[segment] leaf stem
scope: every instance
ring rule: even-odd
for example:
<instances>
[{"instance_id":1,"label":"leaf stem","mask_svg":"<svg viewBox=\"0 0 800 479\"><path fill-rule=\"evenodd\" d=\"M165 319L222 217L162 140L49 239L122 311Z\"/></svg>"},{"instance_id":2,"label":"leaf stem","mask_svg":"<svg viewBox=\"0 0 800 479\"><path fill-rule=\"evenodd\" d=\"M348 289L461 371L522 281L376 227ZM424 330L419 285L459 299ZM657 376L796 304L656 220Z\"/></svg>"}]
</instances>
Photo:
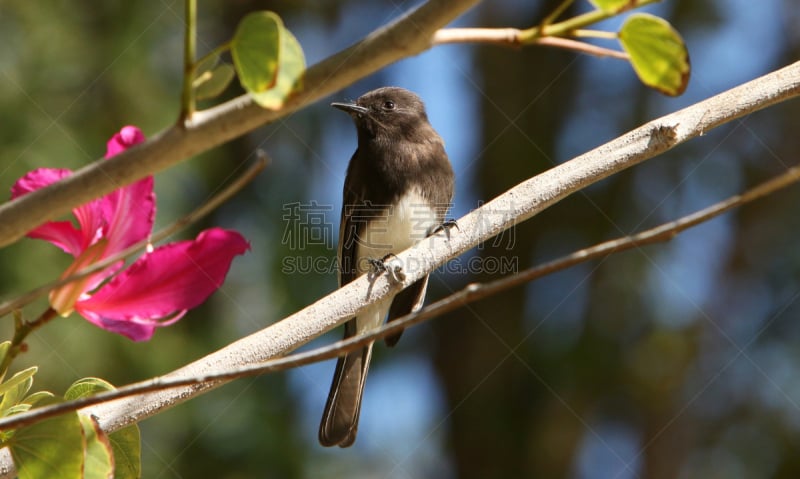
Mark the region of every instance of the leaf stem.
<instances>
[{"instance_id":1,"label":"leaf stem","mask_svg":"<svg viewBox=\"0 0 800 479\"><path fill-rule=\"evenodd\" d=\"M218 46L204 55L195 62L195 66L203 63L209 59L215 56L220 56L226 51L230 49L231 42L230 40Z\"/></svg>"},{"instance_id":2,"label":"leaf stem","mask_svg":"<svg viewBox=\"0 0 800 479\"><path fill-rule=\"evenodd\" d=\"M195 105L193 84L193 80L195 68L196 42L196 17L197 11L196 4L196 0L185 0L186 22L184 41L184 69L182 99L181 103L180 124L185 123L193 114L195 110Z\"/></svg>"},{"instance_id":3,"label":"leaf stem","mask_svg":"<svg viewBox=\"0 0 800 479\"><path fill-rule=\"evenodd\" d=\"M10 345L5 354L0 362L0 377L4 377L10 366L14 358L25 349L24 345L24 341L30 333L37 329L58 316L58 314L53 308L48 308L35 320L31 322L25 321L20 314L15 312L15 331Z\"/></svg>"},{"instance_id":4,"label":"leaf stem","mask_svg":"<svg viewBox=\"0 0 800 479\"><path fill-rule=\"evenodd\" d=\"M579 29L572 32L573 36L577 38L593 38L614 40L618 38L618 32L613 32L597 30Z\"/></svg>"},{"instance_id":5,"label":"leaf stem","mask_svg":"<svg viewBox=\"0 0 800 479\"><path fill-rule=\"evenodd\" d=\"M539 26L544 27L551 24L569 8L575 0L564 0L561 4L548 15L545 18Z\"/></svg>"},{"instance_id":6,"label":"leaf stem","mask_svg":"<svg viewBox=\"0 0 800 479\"><path fill-rule=\"evenodd\" d=\"M554 24L546 24L521 31L520 40L522 44L526 44L535 41L536 38L547 36L569 36L573 35L575 31L617 15L622 11L606 11L597 9ZM626 6L624 10L630 10L661 1L662 0L637 0Z\"/></svg>"}]
</instances>

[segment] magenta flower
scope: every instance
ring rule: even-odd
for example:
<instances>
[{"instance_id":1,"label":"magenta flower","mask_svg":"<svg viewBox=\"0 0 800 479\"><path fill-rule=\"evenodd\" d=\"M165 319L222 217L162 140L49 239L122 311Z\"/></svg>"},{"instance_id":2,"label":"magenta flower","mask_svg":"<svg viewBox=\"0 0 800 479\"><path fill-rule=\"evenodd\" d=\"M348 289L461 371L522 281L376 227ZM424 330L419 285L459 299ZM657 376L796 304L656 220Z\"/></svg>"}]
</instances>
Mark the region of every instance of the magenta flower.
<instances>
[{"instance_id":1,"label":"magenta flower","mask_svg":"<svg viewBox=\"0 0 800 479\"><path fill-rule=\"evenodd\" d=\"M167 244L145 254L123 271L124 261L120 261L95 274L53 290L50 295L50 302L53 309L63 316L76 312L95 325L138 341L150 339L156 328L174 323L190 309L202 304L223 282L234 257L247 251L250 244L237 232L214 227L200 233L195 240ZM152 175L72 210L78 226L69 221L50 221L29 232L28 237L49 241L76 259L62 274L62 278L107 258L148 237L152 230L155 213L155 198ZM12 199L56 182L73 173L66 169L39 168L19 179L12 188ZM106 159L144 141L143 133L136 127L126 126L108 141Z\"/></svg>"}]
</instances>

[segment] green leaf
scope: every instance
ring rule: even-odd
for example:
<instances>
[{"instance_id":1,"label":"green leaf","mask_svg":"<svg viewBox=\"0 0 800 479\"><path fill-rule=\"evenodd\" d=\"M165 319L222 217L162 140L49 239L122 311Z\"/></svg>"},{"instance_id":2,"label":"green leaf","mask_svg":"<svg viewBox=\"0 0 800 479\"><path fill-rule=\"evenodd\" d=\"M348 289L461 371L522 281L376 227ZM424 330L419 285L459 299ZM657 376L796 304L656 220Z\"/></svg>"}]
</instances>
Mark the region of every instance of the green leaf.
<instances>
[{"instance_id":1,"label":"green leaf","mask_svg":"<svg viewBox=\"0 0 800 479\"><path fill-rule=\"evenodd\" d=\"M108 437L95 420L87 415L79 414L79 417L83 433L85 447L84 466L82 479L110 479L115 477L114 470L114 457L111 444Z\"/></svg>"},{"instance_id":2,"label":"green leaf","mask_svg":"<svg viewBox=\"0 0 800 479\"><path fill-rule=\"evenodd\" d=\"M591 4L605 12L612 13L618 13L626 10L635 6L634 0L588 0Z\"/></svg>"},{"instance_id":3,"label":"green leaf","mask_svg":"<svg viewBox=\"0 0 800 479\"><path fill-rule=\"evenodd\" d=\"M684 92L690 76L690 65L688 52L681 37L666 20L649 14L635 14L626 19L619 33L619 38L623 48L630 56L632 65L637 75L644 84L670 96L677 96Z\"/></svg>"},{"instance_id":4,"label":"green leaf","mask_svg":"<svg viewBox=\"0 0 800 479\"><path fill-rule=\"evenodd\" d=\"M47 391L40 391L29 395L16 404L11 406L6 409L2 410L2 416L5 417L20 413L26 412L37 403L50 398L54 398L53 394ZM4 443L14 435L15 430L7 430L3 431L0 431L0 443Z\"/></svg>"},{"instance_id":5,"label":"green leaf","mask_svg":"<svg viewBox=\"0 0 800 479\"><path fill-rule=\"evenodd\" d=\"M0 343L0 361L2 361L5 357L9 350L11 345L11 341L6 341ZM0 380L1 382L4 377L4 375L0 375Z\"/></svg>"},{"instance_id":6,"label":"green leaf","mask_svg":"<svg viewBox=\"0 0 800 479\"><path fill-rule=\"evenodd\" d=\"M46 398L50 398L54 397L53 393L46 391L38 391L38 392L31 394L21 401L22 404L26 404L32 406L36 405L39 402Z\"/></svg>"},{"instance_id":7,"label":"green leaf","mask_svg":"<svg viewBox=\"0 0 800 479\"><path fill-rule=\"evenodd\" d=\"M108 441L112 449L115 466L114 479L138 479L141 475L141 440L139 427L135 424L121 429L108 435ZM89 377L80 379L71 385L65 394L65 398L72 400L115 389L113 385L100 378Z\"/></svg>"},{"instance_id":8,"label":"green leaf","mask_svg":"<svg viewBox=\"0 0 800 479\"><path fill-rule=\"evenodd\" d=\"M115 479L137 479L141 477L141 444L140 431L138 426L134 424L116 431L112 433L108 436L112 447L116 464Z\"/></svg>"},{"instance_id":9,"label":"green leaf","mask_svg":"<svg viewBox=\"0 0 800 479\"><path fill-rule=\"evenodd\" d=\"M281 25L280 34L280 57L276 83L272 89L262 92L251 93L251 95L260 106L270 109L279 109L291 93L302 88L302 77L305 70L305 60L302 48L292 33Z\"/></svg>"},{"instance_id":10,"label":"green leaf","mask_svg":"<svg viewBox=\"0 0 800 479\"><path fill-rule=\"evenodd\" d=\"M112 384L102 379L93 377L89 377L85 378L82 378L76 381L69 387L64 396L65 400L74 400L79 399L103 392L114 390L115 388Z\"/></svg>"},{"instance_id":11,"label":"green leaf","mask_svg":"<svg viewBox=\"0 0 800 479\"><path fill-rule=\"evenodd\" d=\"M280 18L273 12L264 11L249 14L240 23L231 42L231 51L237 73L244 88L261 107L273 109L280 108L291 93L301 87L301 81L305 66L305 58L299 42L285 27Z\"/></svg>"},{"instance_id":12,"label":"green leaf","mask_svg":"<svg viewBox=\"0 0 800 479\"><path fill-rule=\"evenodd\" d=\"M25 396L32 385L33 381L33 375L37 372L38 368L34 366L17 373L0 386L0 395L4 396L0 404L0 411L3 411L16 404Z\"/></svg>"},{"instance_id":13,"label":"green leaf","mask_svg":"<svg viewBox=\"0 0 800 479\"><path fill-rule=\"evenodd\" d=\"M3 412L3 417L5 417L24 412L27 412L32 406L28 404L21 403L10 407Z\"/></svg>"},{"instance_id":14,"label":"green leaf","mask_svg":"<svg viewBox=\"0 0 800 479\"><path fill-rule=\"evenodd\" d=\"M84 455L83 448L83 439L81 423L76 412L70 412L17 430L9 442L9 448L20 479L62 478L67 479L81 479ZM42 401L43 405L59 402L56 398Z\"/></svg>"},{"instance_id":15,"label":"green leaf","mask_svg":"<svg viewBox=\"0 0 800 479\"><path fill-rule=\"evenodd\" d=\"M242 19L237 28L231 43L231 52L241 84L249 93L265 91L275 83L277 71L280 46L280 31L282 27L282 23L278 15L273 12L262 11L249 14Z\"/></svg>"},{"instance_id":16,"label":"green leaf","mask_svg":"<svg viewBox=\"0 0 800 479\"><path fill-rule=\"evenodd\" d=\"M230 64L224 63L214 69L206 72L194 80L193 87L195 90L195 99L200 100L214 98L222 93L227 87L233 79L235 75L235 70Z\"/></svg>"},{"instance_id":17,"label":"green leaf","mask_svg":"<svg viewBox=\"0 0 800 479\"><path fill-rule=\"evenodd\" d=\"M195 66L194 71L195 79L201 76L205 73L210 71L218 65L220 61L220 55L211 55L204 58L198 63Z\"/></svg>"}]
</instances>

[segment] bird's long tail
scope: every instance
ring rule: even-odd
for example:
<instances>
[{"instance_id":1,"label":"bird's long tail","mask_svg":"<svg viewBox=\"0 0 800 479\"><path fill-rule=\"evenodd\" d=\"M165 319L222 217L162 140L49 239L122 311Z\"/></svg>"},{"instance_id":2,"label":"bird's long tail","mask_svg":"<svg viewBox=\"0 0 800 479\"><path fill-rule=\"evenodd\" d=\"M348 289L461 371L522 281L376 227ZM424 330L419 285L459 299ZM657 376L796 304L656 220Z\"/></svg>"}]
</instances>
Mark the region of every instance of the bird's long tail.
<instances>
[{"instance_id":1,"label":"bird's long tail","mask_svg":"<svg viewBox=\"0 0 800 479\"><path fill-rule=\"evenodd\" d=\"M336 367L331 388L323 414L319 432L319 442L324 446L333 446L348 447L355 441L357 430L363 392L372 352L372 343L360 351L355 351L339 358Z\"/></svg>"}]
</instances>

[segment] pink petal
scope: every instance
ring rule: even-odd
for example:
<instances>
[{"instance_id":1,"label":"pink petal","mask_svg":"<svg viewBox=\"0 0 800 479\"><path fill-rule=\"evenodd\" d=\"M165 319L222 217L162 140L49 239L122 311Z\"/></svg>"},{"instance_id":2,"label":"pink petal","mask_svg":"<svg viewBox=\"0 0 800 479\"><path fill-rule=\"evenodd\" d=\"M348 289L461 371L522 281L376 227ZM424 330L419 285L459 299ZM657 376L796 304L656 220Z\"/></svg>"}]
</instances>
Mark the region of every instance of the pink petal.
<instances>
[{"instance_id":1,"label":"pink petal","mask_svg":"<svg viewBox=\"0 0 800 479\"><path fill-rule=\"evenodd\" d=\"M13 185L11 190L12 194L11 198L14 199L54 183L72 174L72 171L68 169L42 168L38 168L28 173L21 178Z\"/></svg>"},{"instance_id":2,"label":"pink petal","mask_svg":"<svg viewBox=\"0 0 800 479\"><path fill-rule=\"evenodd\" d=\"M28 237L49 241L66 252L77 257L92 241L103 221L99 203L95 200L74 210L74 214L78 218L81 228L75 228L69 221L49 222L29 232ZM19 197L54 183L72 174L71 170L65 169L39 168L28 173L17 181L12 187L12 199Z\"/></svg>"},{"instance_id":3,"label":"pink petal","mask_svg":"<svg viewBox=\"0 0 800 479\"><path fill-rule=\"evenodd\" d=\"M154 182L153 177L149 176L137 182L114 191L102 199L109 223L103 235L109 239L109 245L105 257L110 256L148 237L152 230L154 222L156 209L156 200L153 188Z\"/></svg>"},{"instance_id":4,"label":"pink petal","mask_svg":"<svg viewBox=\"0 0 800 479\"><path fill-rule=\"evenodd\" d=\"M153 320L137 318L121 319L106 318L92 311L79 311L85 318L94 324L108 331L123 335L134 341L145 341L150 339L154 333L156 328L162 326L166 326L173 323L182 318L186 311L184 310L179 312L174 316L165 321Z\"/></svg>"},{"instance_id":5,"label":"pink petal","mask_svg":"<svg viewBox=\"0 0 800 479\"><path fill-rule=\"evenodd\" d=\"M150 176L128 186L118 189L103 198L105 202L103 206L109 220L104 235L109 238L109 249L106 255L112 255L145 238L151 233L155 216L155 196L153 190L153 177ZM138 127L129 125L124 127L107 142L107 159L145 140L143 133Z\"/></svg>"},{"instance_id":6,"label":"pink petal","mask_svg":"<svg viewBox=\"0 0 800 479\"><path fill-rule=\"evenodd\" d=\"M162 319L195 307L205 301L223 282L234 257L242 254L249 249L249 244L238 232L215 228L203 232L193 241L183 241L162 246L140 258L127 269L115 277L89 298L76 303L75 310L91 322L105 329L125 335L135 340L149 339L153 328L165 325Z\"/></svg>"},{"instance_id":7,"label":"pink petal","mask_svg":"<svg viewBox=\"0 0 800 479\"><path fill-rule=\"evenodd\" d=\"M112 157L145 140L144 134L142 132L138 127L129 125L124 127L107 142L107 147L106 158Z\"/></svg>"},{"instance_id":8,"label":"pink petal","mask_svg":"<svg viewBox=\"0 0 800 479\"><path fill-rule=\"evenodd\" d=\"M69 221L60 221L56 222L49 222L28 232L26 236L35 239L41 239L49 242L63 250L63 251L76 257L79 256L84 247L84 238L83 233L79 230Z\"/></svg>"}]
</instances>

